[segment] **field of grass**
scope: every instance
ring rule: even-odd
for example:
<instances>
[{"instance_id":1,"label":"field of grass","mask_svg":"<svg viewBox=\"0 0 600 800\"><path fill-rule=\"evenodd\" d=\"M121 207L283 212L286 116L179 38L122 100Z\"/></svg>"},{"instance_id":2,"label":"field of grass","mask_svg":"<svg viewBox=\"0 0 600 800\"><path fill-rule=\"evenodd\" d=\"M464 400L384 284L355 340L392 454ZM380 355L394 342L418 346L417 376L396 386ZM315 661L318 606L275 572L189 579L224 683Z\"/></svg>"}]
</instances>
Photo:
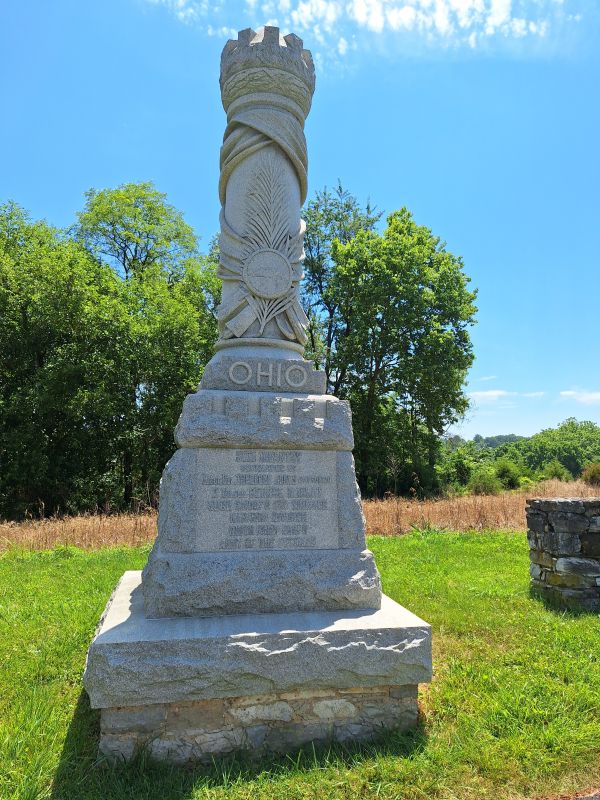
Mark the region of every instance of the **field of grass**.
<instances>
[{"instance_id":1,"label":"field of grass","mask_svg":"<svg viewBox=\"0 0 600 800\"><path fill-rule=\"evenodd\" d=\"M525 503L527 497L588 497L598 495L599 490L580 481L563 482L558 480L547 480L528 490L505 492L497 496L464 496L426 500L415 500L391 497L384 500L368 500L363 503L368 533L387 536L405 533L416 527L421 529L433 527L457 531L480 530L488 528L525 529ZM86 549L121 545L138 546L152 541L156 535L156 515L152 510L141 514L86 515L38 520L33 519L22 523L0 522L0 551L12 546L35 549L47 549L60 545L72 545Z\"/></svg>"},{"instance_id":2,"label":"field of grass","mask_svg":"<svg viewBox=\"0 0 600 800\"><path fill-rule=\"evenodd\" d=\"M273 758L258 765L237 760L221 761L209 769L183 770L139 762L115 768L96 762L98 714L90 710L81 682L86 650L105 602L123 570L143 567L148 546L87 551L59 548L46 552L8 550L0 555L0 797L4 800L191 800L197 798L240 800L385 798L389 800L512 800L569 794L600 784L600 618L592 615L573 616L552 611L528 594L528 550L524 534L511 532L447 533L415 531L399 538L371 537L369 543L377 557L387 593L433 624L435 679L421 695L422 722L411 734L391 735L377 745L304 752L298 756Z\"/></svg>"}]
</instances>

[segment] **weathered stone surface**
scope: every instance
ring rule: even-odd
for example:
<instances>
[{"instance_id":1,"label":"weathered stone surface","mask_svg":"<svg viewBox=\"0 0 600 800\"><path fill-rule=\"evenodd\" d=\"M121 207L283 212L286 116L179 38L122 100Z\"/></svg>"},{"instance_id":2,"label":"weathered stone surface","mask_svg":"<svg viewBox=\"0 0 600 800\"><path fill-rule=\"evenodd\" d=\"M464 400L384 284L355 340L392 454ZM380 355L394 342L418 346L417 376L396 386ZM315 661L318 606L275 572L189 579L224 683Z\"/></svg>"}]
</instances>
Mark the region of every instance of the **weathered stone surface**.
<instances>
[{"instance_id":1,"label":"weathered stone surface","mask_svg":"<svg viewBox=\"0 0 600 800\"><path fill-rule=\"evenodd\" d=\"M589 527L588 529L590 533L600 533L600 515L592 515L589 519Z\"/></svg>"},{"instance_id":2,"label":"weathered stone surface","mask_svg":"<svg viewBox=\"0 0 600 800\"><path fill-rule=\"evenodd\" d=\"M428 625L386 597L382 600L379 576L371 553L365 549L365 528L352 455L352 422L349 404L327 395L324 376L302 358L308 321L299 301L305 227L299 213L306 196L307 159L303 128L314 88L313 60L298 37L268 26L259 31L244 30L223 49L220 86L227 122L221 156L220 275L223 301L217 310L219 339L198 391L187 398L175 433L179 449L164 471L160 496L159 534L140 583L140 573L126 573L110 601L89 651L84 679L93 707L101 709L101 749L110 759L130 758L144 746L152 757L185 764L240 750L253 753L294 748L306 742L369 738L386 730L414 725L417 717L416 685L431 678L431 633Z\"/></svg>"},{"instance_id":3,"label":"weathered stone surface","mask_svg":"<svg viewBox=\"0 0 600 800\"><path fill-rule=\"evenodd\" d=\"M593 532L590 526L590 532L582 535L580 538L581 544L581 552L583 556L598 559L600 559L600 530Z\"/></svg>"},{"instance_id":4,"label":"weathered stone surface","mask_svg":"<svg viewBox=\"0 0 600 800\"><path fill-rule=\"evenodd\" d=\"M162 476L158 525L159 534L143 574L143 590L148 617L191 616L379 607L381 593L379 575L372 555L365 548L365 522L351 452L305 451L194 449L183 448L174 455Z\"/></svg>"},{"instance_id":5,"label":"weathered stone surface","mask_svg":"<svg viewBox=\"0 0 600 800\"><path fill-rule=\"evenodd\" d=\"M299 302L298 287L302 274L304 223L299 219L307 188L307 157L303 126L310 107L314 84L314 68L310 53L297 46L299 40L280 37L278 28L267 27L257 32L248 31L226 45L221 59L221 94L228 121L221 153L220 198L222 202L219 276L223 279L222 302L217 312L220 335L217 350L241 342L251 344L262 340L285 350L302 349L307 339L306 330L308 321Z\"/></svg>"},{"instance_id":6,"label":"weathered stone surface","mask_svg":"<svg viewBox=\"0 0 600 800\"><path fill-rule=\"evenodd\" d=\"M543 573L543 571L539 565L535 563L530 563L530 576L534 579L540 579Z\"/></svg>"},{"instance_id":7,"label":"weathered stone surface","mask_svg":"<svg viewBox=\"0 0 600 800\"><path fill-rule=\"evenodd\" d=\"M532 589L560 607L592 611L600 607L600 532L595 532L597 516L600 505L600 499L594 498L577 499L573 498L528 500L527 517L530 550Z\"/></svg>"},{"instance_id":8,"label":"weathered stone surface","mask_svg":"<svg viewBox=\"0 0 600 800\"><path fill-rule=\"evenodd\" d=\"M600 576L600 561L595 559L588 558L564 557L557 560L554 569L559 573L572 573L585 576Z\"/></svg>"},{"instance_id":9,"label":"weathered stone surface","mask_svg":"<svg viewBox=\"0 0 600 800\"><path fill-rule=\"evenodd\" d=\"M589 520L583 513L563 512L553 512L551 519L551 524L554 530L559 534L579 534L587 530L589 526Z\"/></svg>"},{"instance_id":10,"label":"weathered stone surface","mask_svg":"<svg viewBox=\"0 0 600 800\"><path fill-rule=\"evenodd\" d=\"M343 741L373 738L388 730L400 730L413 726L417 720L417 687L413 685L400 686L350 687L344 690L308 690L291 697L282 693L257 696L245 696L160 705L161 717L155 715L156 725L140 727L136 724L140 719L149 719L148 712L153 706L142 706L119 709L101 709L101 749L112 760L129 760L141 747L145 747L153 758L180 763L210 761L213 757L241 750L257 756L267 751L283 751L293 749L309 742ZM116 734L106 722L119 715L119 728ZM128 731L126 723L128 714L132 722Z\"/></svg>"},{"instance_id":11,"label":"weathered stone surface","mask_svg":"<svg viewBox=\"0 0 600 800\"><path fill-rule=\"evenodd\" d=\"M339 489L347 491L342 499L351 504L355 502L356 489L338 480L338 455L332 451L213 449L183 449L176 452L164 471L161 486L158 526L160 548L166 552L183 553L256 550L330 549L339 547ZM364 534L361 527L361 538L352 545L364 544Z\"/></svg>"},{"instance_id":12,"label":"weathered stone surface","mask_svg":"<svg viewBox=\"0 0 600 800\"><path fill-rule=\"evenodd\" d=\"M329 395L292 394L252 391L220 391L203 389L187 396L175 432L175 439L180 448L257 448L331 450L353 450L352 420L349 403Z\"/></svg>"},{"instance_id":13,"label":"weathered stone surface","mask_svg":"<svg viewBox=\"0 0 600 800\"><path fill-rule=\"evenodd\" d=\"M168 703L242 695L362 686L417 684L431 678L431 631L428 625L385 596L380 610L242 615L213 618L147 619L143 611L139 572L126 572L112 598L99 630L89 650L84 681L93 708Z\"/></svg>"},{"instance_id":14,"label":"weathered stone surface","mask_svg":"<svg viewBox=\"0 0 600 800\"><path fill-rule=\"evenodd\" d=\"M221 352L218 359L214 359L207 365L198 389L239 391L289 393L295 394L302 393L321 396L326 393L326 377L324 372L315 370L310 362L297 358L280 358L240 357L234 354L228 355Z\"/></svg>"},{"instance_id":15,"label":"weathered stone surface","mask_svg":"<svg viewBox=\"0 0 600 800\"><path fill-rule=\"evenodd\" d=\"M536 535L539 549L556 557L563 555L570 555L580 552L581 544L580 537L576 534L572 534L564 532L558 532L550 529L548 532Z\"/></svg>"},{"instance_id":16,"label":"weathered stone surface","mask_svg":"<svg viewBox=\"0 0 600 800\"><path fill-rule=\"evenodd\" d=\"M552 568L556 562L557 559L545 551L536 549L532 549L530 552L530 560L534 563L547 568Z\"/></svg>"},{"instance_id":17,"label":"weathered stone surface","mask_svg":"<svg viewBox=\"0 0 600 800\"><path fill-rule=\"evenodd\" d=\"M165 553L155 547L143 572L143 588L146 615L151 618L181 616L216 616L224 614L262 613L359 608L379 608L381 601L381 582L371 551L343 550L253 551L230 553Z\"/></svg>"}]
</instances>

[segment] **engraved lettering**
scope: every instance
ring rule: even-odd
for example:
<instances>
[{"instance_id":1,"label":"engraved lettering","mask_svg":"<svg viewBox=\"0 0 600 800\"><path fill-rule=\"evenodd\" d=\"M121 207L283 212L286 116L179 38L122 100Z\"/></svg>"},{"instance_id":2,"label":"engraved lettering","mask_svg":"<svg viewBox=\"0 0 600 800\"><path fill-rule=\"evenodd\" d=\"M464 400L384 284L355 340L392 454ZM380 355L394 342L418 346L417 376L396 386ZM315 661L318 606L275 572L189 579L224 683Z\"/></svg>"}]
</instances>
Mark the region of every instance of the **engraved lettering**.
<instances>
[{"instance_id":1,"label":"engraved lettering","mask_svg":"<svg viewBox=\"0 0 600 800\"><path fill-rule=\"evenodd\" d=\"M268 378L267 385L272 388L273 384L273 364L271 363L268 364L268 370L262 369L262 363L258 361L257 372L257 385L260 386L261 384L261 378L264 377Z\"/></svg>"},{"instance_id":2,"label":"engraved lettering","mask_svg":"<svg viewBox=\"0 0 600 800\"><path fill-rule=\"evenodd\" d=\"M229 377L234 384L239 385L244 385L248 383L252 376L252 368L246 361L236 361L231 364L229 368ZM236 369L238 369L238 377L234 374ZM243 373L244 369L246 372L245 377ZM241 367L241 373L239 372Z\"/></svg>"},{"instance_id":3,"label":"engraved lettering","mask_svg":"<svg viewBox=\"0 0 600 800\"><path fill-rule=\"evenodd\" d=\"M253 532L253 525L240 525L238 526L229 526L229 534L235 536L242 536L254 533Z\"/></svg>"},{"instance_id":4,"label":"engraved lettering","mask_svg":"<svg viewBox=\"0 0 600 800\"><path fill-rule=\"evenodd\" d=\"M271 481L271 475L267 474L237 474L235 477L235 483L239 485L242 484L248 484L253 485L260 484L264 484L268 485Z\"/></svg>"},{"instance_id":5,"label":"engraved lettering","mask_svg":"<svg viewBox=\"0 0 600 800\"><path fill-rule=\"evenodd\" d=\"M252 451L236 451L236 462L256 462L256 453Z\"/></svg>"},{"instance_id":6,"label":"engraved lettering","mask_svg":"<svg viewBox=\"0 0 600 800\"><path fill-rule=\"evenodd\" d=\"M236 513L234 512L230 514L230 522L233 524L242 524L259 523L263 522L263 515L259 513L250 513L246 512L240 513Z\"/></svg>"},{"instance_id":7,"label":"engraved lettering","mask_svg":"<svg viewBox=\"0 0 600 800\"><path fill-rule=\"evenodd\" d=\"M206 505L207 510L212 511L227 511L231 510L232 506L232 501L228 500L209 500Z\"/></svg>"},{"instance_id":8,"label":"engraved lettering","mask_svg":"<svg viewBox=\"0 0 600 800\"><path fill-rule=\"evenodd\" d=\"M302 499L298 500L292 500L291 503L292 509L297 510L326 510L328 506L327 504L327 500L309 499Z\"/></svg>"},{"instance_id":9,"label":"engraved lettering","mask_svg":"<svg viewBox=\"0 0 600 800\"><path fill-rule=\"evenodd\" d=\"M295 388L299 388L305 384L307 379L307 374L306 370L298 365L291 365L286 369L285 374L285 379L291 386ZM300 373L300 379L295 381L289 375L295 373Z\"/></svg>"},{"instance_id":10,"label":"engraved lettering","mask_svg":"<svg viewBox=\"0 0 600 800\"><path fill-rule=\"evenodd\" d=\"M335 494L336 470L336 453L297 450L241 448L217 452L203 448L201 459L202 467L197 479L201 487L197 500L198 521L196 546L201 550L242 551L249 549L279 550L286 549L336 547L339 540L337 499ZM266 386L268 375L264 361L261 382ZM271 375L276 379L275 367Z\"/></svg>"}]
</instances>

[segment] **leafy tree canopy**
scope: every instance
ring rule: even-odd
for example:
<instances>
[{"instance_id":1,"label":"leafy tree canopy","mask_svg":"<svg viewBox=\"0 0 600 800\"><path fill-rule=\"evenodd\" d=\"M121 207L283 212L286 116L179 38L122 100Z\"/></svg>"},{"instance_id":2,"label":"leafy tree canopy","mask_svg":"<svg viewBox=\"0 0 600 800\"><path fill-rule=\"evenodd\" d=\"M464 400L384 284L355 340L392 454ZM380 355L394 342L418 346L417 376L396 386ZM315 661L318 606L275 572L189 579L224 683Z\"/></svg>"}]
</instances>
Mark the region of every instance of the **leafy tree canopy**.
<instances>
[{"instance_id":1,"label":"leafy tree canopy","mask_svg":"<svg viewBox=\"0 0 600 800\"><path fill-rule=\"evenodd\" d=\"M198 255L198 242L193 230L184 220L183 214L166 202L166 195L158 191L151 182L123 184L115 189L90 190L85 193L86 203L83 211L78 214L78 223L74 229L75 235L91 253L109 263L127 279L134 275L139 275L154 266L165 272L171 280L181 277L187 260Z\"/></svg>"}]
</instances>

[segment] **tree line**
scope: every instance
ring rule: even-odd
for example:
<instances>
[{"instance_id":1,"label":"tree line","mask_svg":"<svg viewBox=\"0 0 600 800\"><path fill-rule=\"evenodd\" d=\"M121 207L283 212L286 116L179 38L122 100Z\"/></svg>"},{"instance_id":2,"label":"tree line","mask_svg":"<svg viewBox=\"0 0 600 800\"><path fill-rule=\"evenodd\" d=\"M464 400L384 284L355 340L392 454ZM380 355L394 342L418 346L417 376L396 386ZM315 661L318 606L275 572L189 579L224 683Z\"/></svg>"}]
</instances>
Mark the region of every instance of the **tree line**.
<instances>
[{"instance_id":1,"label":"tree line","mask_svg":"<svg viewBox=\"0 0 600 800\"><path fill-rule=\"evenodd\" d=\"M441 455L436 467L439 483L445 490L460 494L466 492L482 494L496 494L505 489L529 488L538 481L553 478L568 481L581 478L594 485L600 484L600 426L591 421L579 421L570 417L555 428L544 429L530 437L510 435L487 437L476 436L469 442L457 436L449 437L444 441Z\"/></svg>"},{"instance_id":2,"label":"tree line","mask_svg":"<svg viewBox=\"0 0 600 800\"><path fill-rule=\"evenodd\" d=\"M84 207L68 231L32 219L13 202L0 206L0 515L13 519L28 515L120 510L156 504L160 473L174 449L173 431L185 394L195 390L217 337L215 310L221 298L217 277L218 245L213 239L206 254L201 252L197 236L178 210L149 182L86 193ZM444 453L443 436L449 425L459 420L469 404L462 388L473 357L469 333L476 309L463 264L427 227L418 225L405 207L388 215L384 225L378 210L357 200L339 184L333 191L318 191L303 212L307 223L305 274L301 297L310 320L308 358L326 372L329 391L352 402L358 479L364 495L435 491L440 484L439 465Z\"/></svg>"}]
</instances>

